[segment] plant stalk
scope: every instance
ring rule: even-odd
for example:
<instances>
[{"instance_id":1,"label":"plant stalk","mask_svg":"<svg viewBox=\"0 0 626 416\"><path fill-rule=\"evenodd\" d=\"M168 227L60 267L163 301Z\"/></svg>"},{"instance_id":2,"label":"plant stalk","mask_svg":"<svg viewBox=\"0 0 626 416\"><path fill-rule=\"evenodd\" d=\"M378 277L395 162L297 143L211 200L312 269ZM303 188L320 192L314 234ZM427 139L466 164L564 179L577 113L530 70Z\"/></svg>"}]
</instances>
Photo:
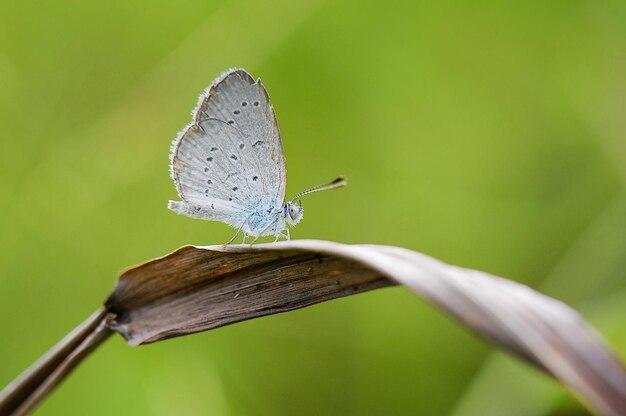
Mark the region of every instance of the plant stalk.
<instances>
[{"instance_id":1,"label":"plant stalk","mask_svg":"<svg viewBox=\"0 0 626 416\"><path fill-rule=\"evenodd\" d=\"M36 407L71 371L113 332L105 326L107 311L103 308L94 313L52 348L4 389L0 393L0 415L10 415L14 416L25 415Z\"/></svg>"}]
</instances>

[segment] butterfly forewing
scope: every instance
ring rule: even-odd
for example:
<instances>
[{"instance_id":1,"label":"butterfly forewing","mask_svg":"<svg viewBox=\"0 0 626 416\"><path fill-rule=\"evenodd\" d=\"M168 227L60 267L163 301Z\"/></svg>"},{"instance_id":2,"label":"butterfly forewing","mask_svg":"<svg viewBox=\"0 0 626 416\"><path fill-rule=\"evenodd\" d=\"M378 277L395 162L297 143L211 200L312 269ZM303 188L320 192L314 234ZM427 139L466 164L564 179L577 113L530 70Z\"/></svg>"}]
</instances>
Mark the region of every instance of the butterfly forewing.
<instances>
[{"instance_id":1,"label":"butterfly forewing","mask_svg":"<svg viewBox=\"0 0 626 416\"><path fill-rule=\"evenodd\" d=\"M285 190L285 166L282 145L274 111L269 102L268 94L259 81L255 82L245 70L237 69L225 73L217 79L200 99L199 105L194 112L194 122L175 140L172 150L171 170L180 196L186 203L205 207L201 209L174 209L183 214L223 220L223 215L239 218L247 212L261 209L278 208L283 203ZM215 206L213 215L207 215L206 206Z\"/></svg>"},{"instance_id":2,"label":"butterfly forewing","mask_svg":"<svg viewBox=\"0 0 626 416\"><path fill-rule=\"evenodd\" d=\"M259 80L255 81L247 72L241 69L234 69L221 75L208 90L206 96L201 99L195 114L195 118L197 122L208 119L219 119L234 127L241 132L243 139L237 146L237 151L245 158L246 174L244 179L254 185L251 189L256 189L267 198L274 199L276 203L282 204L285 195L286 177L283 149L275 113L269 102L269 96L266 90Z\"/></svg>"}]
</instances>

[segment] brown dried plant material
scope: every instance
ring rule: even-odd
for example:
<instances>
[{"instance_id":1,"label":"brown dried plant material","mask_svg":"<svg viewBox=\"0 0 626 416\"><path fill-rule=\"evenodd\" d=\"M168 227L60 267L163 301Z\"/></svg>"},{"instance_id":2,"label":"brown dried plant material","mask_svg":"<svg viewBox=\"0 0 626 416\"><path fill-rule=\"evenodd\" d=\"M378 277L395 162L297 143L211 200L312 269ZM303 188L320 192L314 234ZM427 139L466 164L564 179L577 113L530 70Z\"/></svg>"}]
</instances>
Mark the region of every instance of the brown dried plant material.
<instances>
[{"instance_id":1,"label":"brown dried plant material","mask_svg":"<svg viewBox=\"0 0 626 416\"><path fill-rule=\"evenodd\" d=\"M280 243L238 246L183 247L168 255L125 270L105 304L105 312L99 315L101 325L92 327L97 336L83 342L83 350L94 348L111 331L119 332L132 346L197 332L253 318L291 310L339 297L396 284L401 284L430 302L480 336L551 375L567 387L592 411L605 415L626 414L626 373L623 366L589 325L572 309L561 302L538 293L523 285L481 272L449 265L425 255L397 247L369 245L348 245L325 241L300 240ZM24 414L59 382L83 355L74 353L73 364L47 365L56 369L33 394L33 385L42 378L41 363L30 369L20 379L29 381L21 391L18 381L0 395L0 415L6 402L24 403L14 414Z\"/></svg>"},{"instance_id":2,"label":"brown dried plant material","mask_svg":"<svg viewBox=\"0 0 626 416\"><path fill-rule=\"evenodd\" d=\"M123 335L132 346L152 342L167 338L202 331L261 316L288 311L335 298L394 284L378 272L356 261L313 251L281 249L277 250L258 250L257 247L269 247L265 245L253 246L252 250L247 245L238 249L233 246L220 246L201 248L186 246L167 256L124 271L120 277L117 285L105 305L112 315L108 326ZM284 247L285 243L272 246Z\"/></svg>"}]
</instances>

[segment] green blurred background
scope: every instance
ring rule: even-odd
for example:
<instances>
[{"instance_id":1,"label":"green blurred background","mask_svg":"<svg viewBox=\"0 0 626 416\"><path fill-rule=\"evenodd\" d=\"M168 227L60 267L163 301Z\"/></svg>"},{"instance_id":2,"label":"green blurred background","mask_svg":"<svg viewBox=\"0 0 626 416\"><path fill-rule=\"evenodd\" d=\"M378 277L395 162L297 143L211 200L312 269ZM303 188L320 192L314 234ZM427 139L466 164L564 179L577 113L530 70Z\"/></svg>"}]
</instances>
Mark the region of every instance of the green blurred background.
<instances>
[{"instance_id":1,"label":"green blurred background","mask_svg":"<svg viewBox=\"0 0 626 416\"><path fill-rule=\"evenodd\" d=\"M323 1L197 1L20 2L3 0L0 15L0 195L0 385L5 385L102 303L122 268L166 253L183 244L224 243L234 231L223 225L177 216L165 208L176 192L168 174L169 142L188 121L198 95L222 70L240 65L262 79L271 94L282 131L289 174L288 195L345 173L350 187L305 198L306 218L292 233L292 237L405 246L457 264L516 279L573 305L606 336L620 357L626 357L626 3L622 1L441 2ZM553 381L490 347L400 287L337 300L301 310L133 349L117 336L105 343L35 413L43 415L203 415L380 414L471 415L565 415L586 413L568 393Z\"/></svg>"}]
</instances>

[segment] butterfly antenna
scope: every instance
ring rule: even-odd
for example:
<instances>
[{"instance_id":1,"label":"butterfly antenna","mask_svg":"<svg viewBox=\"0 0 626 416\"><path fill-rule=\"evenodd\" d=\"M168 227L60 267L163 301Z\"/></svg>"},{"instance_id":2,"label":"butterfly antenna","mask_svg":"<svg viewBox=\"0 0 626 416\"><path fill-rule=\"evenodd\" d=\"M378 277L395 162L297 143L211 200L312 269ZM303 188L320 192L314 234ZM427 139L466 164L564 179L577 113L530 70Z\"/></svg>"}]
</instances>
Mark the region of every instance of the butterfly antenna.
<instances>
[{"instance_id":1,"label":"butterfly antenna","mask_svg":"<svg viewBox=\"0 0 626 416\"><path fill-rule=\"evenodd\" d=\"M288 202L292 203L297 199L301 198L302 196L306 195L320 191L329 190L340 188L346 186L347 182L343 176L339 176L339 177L332 181L326 184L319 185L299 193Z\"/></svg>"}]
</instances>

